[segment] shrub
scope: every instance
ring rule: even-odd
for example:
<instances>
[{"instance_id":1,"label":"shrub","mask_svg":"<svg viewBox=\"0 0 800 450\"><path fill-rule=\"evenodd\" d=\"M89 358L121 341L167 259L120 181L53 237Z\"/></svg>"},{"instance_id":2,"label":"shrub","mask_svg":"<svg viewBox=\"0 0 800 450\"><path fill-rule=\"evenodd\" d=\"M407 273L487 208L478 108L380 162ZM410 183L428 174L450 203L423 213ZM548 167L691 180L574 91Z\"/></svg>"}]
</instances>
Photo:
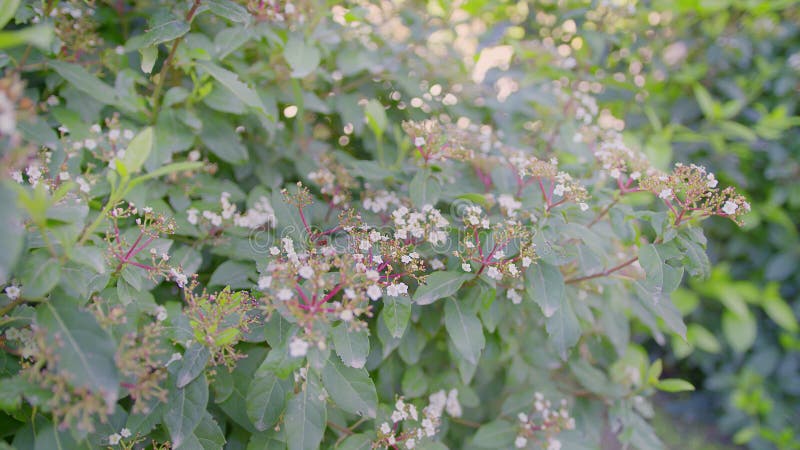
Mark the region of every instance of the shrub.
<instances>
[{"instance_id":1,"label":"shrub","mask_svg":"<svg viewBox=\"0 0 800 450\"><path fill-rule=\"evenodd\" d=\"M662 446L649 424L651 394L694 389L686 380L661 377L662 361L650 359L631 332L642 328L662 343L666 334L687 335L681 314L669 298L685 275L706 276L711 272L700 222L714 215L740 222L751 205L704 168L690 163L662 171L621 134L626 123L598 104L599 81L553 76L574 67L577 58L551 47L537 57L550 64L521 88L513 79L495 80L498 91L488 101L478 68L472 73L478 83L443 85L397 74L416 68L427 77L430 61L460 63L435 43L437 19L385 5L324 9L302 4L200 0L180 5L69 2L13 5L16 29L3 32L6 70L2 83L3 184L0 193L5 211L0 280L4 284L1 394L5 437L17 448L69 447L246 448L591 448L608 435L641 450ZM504 46L486 54L488 68L504 65ZM626 10L601 6L601 17L627 17ZM457 78L457 70L443 64L432 73ZM414 37L416 55L397 51Z\"/></svg>"}]
</instances>

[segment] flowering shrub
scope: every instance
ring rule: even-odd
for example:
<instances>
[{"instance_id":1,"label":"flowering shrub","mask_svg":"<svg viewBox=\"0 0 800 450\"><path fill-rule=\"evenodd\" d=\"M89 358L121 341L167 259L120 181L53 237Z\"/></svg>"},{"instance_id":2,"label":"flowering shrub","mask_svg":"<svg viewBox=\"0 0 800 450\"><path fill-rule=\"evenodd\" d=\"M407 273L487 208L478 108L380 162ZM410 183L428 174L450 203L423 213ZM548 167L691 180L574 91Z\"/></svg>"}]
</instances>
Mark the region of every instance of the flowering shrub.
<instances>
[{"instance_id":1,"label":"flowering shrub","mask_svg":"<svg viewBox=\"0 0 800 450\"><path fill-rule=\"evenodd\" d=\"M661 377L662 360L650 360L633 341L641 328L663 343L666 335L686 336L686 326L670 298L685 274L704 277L711 271L699 222L714 215L739 223L751 206L731 187L721 187L713 173L693 164L661 169L623 135L624 122L600 106L601 83L564 78L536 80L523 127L513 130L499 117L484 121L480 80L448 87L392 78L392 66L409 67L440 56L434 44L397 59L391 50L410 38L392 6L365 3L321 9L309 4L199 0L177 5L67 2L17 3L1 19L18 27L6 32L2 98L3 181L0 194L6 213L0 260L2 351L0 402L10 443L17 447L221 448L225 445L252 448L595 448L605 434L640 450L662 446L648 423L652 393L693 389L687 381ZM576 61L553 51L554 66L568 70ZM520 87L498 80L497 102ZM118 17L122 30L103 30L104 16ZM382 57L382 68L361 59L360 51Z\"/></svg>"}]
</instances>

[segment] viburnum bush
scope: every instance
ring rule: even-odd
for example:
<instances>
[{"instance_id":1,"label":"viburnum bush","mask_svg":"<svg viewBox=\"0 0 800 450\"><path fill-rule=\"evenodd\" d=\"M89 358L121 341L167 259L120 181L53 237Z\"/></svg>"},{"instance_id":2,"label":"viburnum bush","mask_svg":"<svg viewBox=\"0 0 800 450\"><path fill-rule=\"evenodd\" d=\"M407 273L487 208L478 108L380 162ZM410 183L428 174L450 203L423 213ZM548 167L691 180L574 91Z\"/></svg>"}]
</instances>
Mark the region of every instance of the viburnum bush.
<instances>
[{"instance_id":1,"label":"viburnum bush","mask_svg":"<svg viewBox=\"0 0 800 450\"><path fill-rule=\"evenodd\" d=\"M601 106L601 83L560 77L535 81L535 95L524 94L526 119L515 131L502 116L492 117L478 79L450 85L411 82L397 71L448 74L452 67L421 68L441 56L431 39L406 53L412 25L425 28L426 15L387 4L334 5L220 0L185 2L4 2L0 24L12 23L0 36L4 76L0 83L0 136L3 146L0 197L3 207L0 315L2 446L17 448L347 448L544 448L548 450L594 448L611 438L644 450L662 445L646 420L653 414L648 398L656 391L692 390L689 382L661 376L662 360L651 360L635 343L645 329L660 342L687 329L669 297L685 275L704 276L711 271L699 222L714 215L740 222L750 205L703 167L687 163L660 170L623 134L625 123ZM568 68L576 62L559 50L550 52L554 67ZM515 95L503 82L495 100ZM453 15L468 23L469 12L454 7Z\"/></svg>"}]
</instances>

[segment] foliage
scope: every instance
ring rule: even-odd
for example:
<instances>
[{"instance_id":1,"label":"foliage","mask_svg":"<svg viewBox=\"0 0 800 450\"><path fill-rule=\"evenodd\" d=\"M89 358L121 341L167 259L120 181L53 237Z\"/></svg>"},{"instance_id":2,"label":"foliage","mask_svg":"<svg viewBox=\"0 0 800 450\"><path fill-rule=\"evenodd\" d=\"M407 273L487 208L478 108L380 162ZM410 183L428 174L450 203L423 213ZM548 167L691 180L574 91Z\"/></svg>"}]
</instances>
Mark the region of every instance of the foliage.
<instances>
[{"instance_id":1,"label":"foliage","mask_svg":"<svg viewBox=\"0 0 800 450\"><path fill-rule=\"evenodd\" d=\"M607 438L644 450L663 447L649 423L652 393L694 390L691 383L665 374L662 360L648 356L641 343L650 335L660 344L704 335L699 325L683 323L684 303L671 300L685 275L725 277L711 268L700 223L711 215L742 224L751 204L699 164L671 165L627 131L619 79L609 72L637 45L624 30L640 25L644 12L624 5L547 5L469 3L399 7L391 3L335 5L218 0L186 2L6 2L11 13L1 46L0 125L4 235L0 239L0 326L3 332L0 395L4 437L15 448L94 447L217 448L596 448ZM771 287L772 296L758 301L768 315L791 329L782 297ZM737 330L749 309L727 312ZM709 114L729 114L710 100ZM635 76L636 100L647 97Z\"/></svg>"}]
</instances>

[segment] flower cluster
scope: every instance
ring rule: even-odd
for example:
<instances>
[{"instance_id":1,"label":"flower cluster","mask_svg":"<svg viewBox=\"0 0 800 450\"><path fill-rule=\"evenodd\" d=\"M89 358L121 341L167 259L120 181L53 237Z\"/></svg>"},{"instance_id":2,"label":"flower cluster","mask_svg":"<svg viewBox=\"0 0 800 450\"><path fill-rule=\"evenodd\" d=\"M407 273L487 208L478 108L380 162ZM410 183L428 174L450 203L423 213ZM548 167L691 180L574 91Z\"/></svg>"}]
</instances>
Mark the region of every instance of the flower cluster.
<instances>
[{"instance_id":1,"label":"flower cluster","mask_svg":"<svg viewBox=\"0 0 800 450\"><path fill-rule=\"evenodd\" d=\"M435 246L443 244L447 241L448 234L447 229L449 222L439 211L431 205L427 204L422 207L421 211L415 211L403 206L392 212L391 216L395 227L394 236L397 239L402 240L408 243L418 243L427 242Z\"/></svg>"},{"instance_id":2,"label":"flower cluster","mask_svg":"<svg viewBox=\"0 0 800 450\"><path fill-rule=\"evenodd\" d=\"M462 262L461 267L464 272L473 272L473 263L480 265L477 274L485 273L489 278L499 281L505 277L517 278L521 275L521 271L528 267L536 259L535 246L532 241L532 235L529 229L520 222L512 219L506 219L494 224L490 220L479 205L469 205L464 208L462 219L465 227L465 231L461 244L463 250L454 251L455 256L460 258ZM513 254L506 255L508 248L515 248Z\"/></svg>"},{"instance_id":3,"label":"flower cluster","mask_svg":"<svg viewBox=\"0 0 800 450\"><path fill-rule=\"evenodd\" d=\"M155 213L150 207L138 208L131 202L125 207L118 207L112 208L108 215L111 222L113 231L107 232L106 239L108 243L109 259L116 267L115 272L119 273L127 264L145 270L148 277L155 280L157 276L166 276L176 270L169 265L170 255L165 251L160 252L155 248L150 248L149 253L150 265L140 259L137 262L137 256L141 255L148 248L163 234L174 234L176 227L174 220L163 215ZM132 244L120 230L120 221L135 217L135 224L139 231Z\"/></svg>"},{"instance_id":4,"label":"flower cluster","mask_svg":"<svg viewBox=\"0 0 800 450\"><path fill-rule=\"evenodd\" d=\"M516 448L528 448L531 443L537 444L535 448L544 448L548 450L561 450L562 445L556 436L563 430L571 430L575 428L575 419L571 417L567 408L567 401L563 399L559 409L554 409L550 401L545 399L541 393L536 391L533 410L529 413L522 412L518 413L519 429L514 443Z\"/></svg>"},{"instance_id":5,"label":"flower cluster","mask_svg":"<svg viewBox=\"0 0 800 450\"><path fill-rule=\"evenodd\" d=\"M221 229L231 225L249 229L258 229L267 226L275 226L276 222L275 214L269 199L261 195L244 214L237 212L237 205L230 200L231 196L230 192L222 192L220 196L220 209L211 208L200 211L196 208L191 208L186 211L188 224L202 226L210 234L216 234Z\"/></svg>"},{"instance_id":6,"label":"flower cluster","mask_svg":"<svg viewBox=\"0 0 800 450\"><path fill-rule=\"evenodd\" d=\"M403 121L402 127L412 140L414 146L426 165L433 161L456 160L472 160L475 156L475 148L482 148L481 144L474 139L474 134L451 124L444 124L432 118L417 122L411 121Z\"/></svg>"},{"instance_id":7,"label":"flower cluster","mask_svg":"<svg viewBox=\"0 0 800 450\"><path fill-rule=\"evenodd\" d=\"M457 396L457 390L453 389L447 393L443 390L437 392L429 396L429 405L423 408L421 416L414 404L406 403L402 397L395 402L395 407L390 418L392 423L384 422L378 427L378 439L375 445L396 448L414 449L423 439L432 438L436 434L445 410L451 417L460 417L462 412Z\"/></svg>"},{"instance_id":8,"label":"flower cluster","mask_svg":"<svg viewBox=\"0 0 800 450\"><path fill-rule=\"evenodd\" d=\"M153 400L160 402L166 402L167 392L163 387L167 376L166 365L162 360L166 350L159 346L164 328L162 324L166 317L166 310L160 306L156 310L156 321L143 326L141 330L128 332L120 343L116 357L116 363L123 378L121 385L127 390L134 401L132 409L132 413L146 413Z\"/></svg>"},{"instance_id":9,"label":"flower cluster","mask_svg":"<svg viewBox=\"0 0 800 450\"><path fill-rule=\"evenodd\" d=\"M341 207L346 205L350 197L350 191L356 184L356 182L349 172L330 155L324 154L320 157L319 169L308 174L308 178L320 187L320 191L331 207Z\"/></svg>"}]
</instances>

